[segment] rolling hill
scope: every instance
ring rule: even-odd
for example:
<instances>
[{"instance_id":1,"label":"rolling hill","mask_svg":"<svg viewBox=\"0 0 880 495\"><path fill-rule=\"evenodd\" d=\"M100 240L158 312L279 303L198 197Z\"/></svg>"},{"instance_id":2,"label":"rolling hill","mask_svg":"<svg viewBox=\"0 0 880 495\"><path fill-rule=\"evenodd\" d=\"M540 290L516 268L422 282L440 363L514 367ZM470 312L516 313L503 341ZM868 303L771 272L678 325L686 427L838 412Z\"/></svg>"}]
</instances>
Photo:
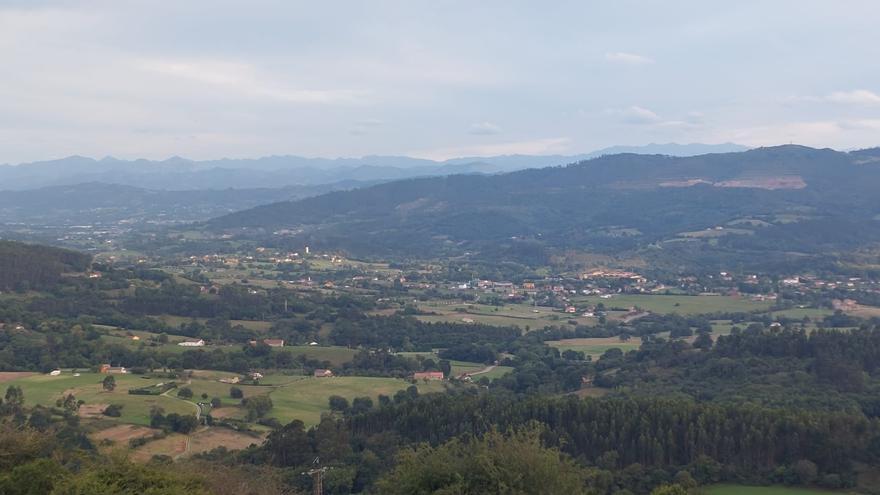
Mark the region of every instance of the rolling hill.
<instances>
[{"instance_id":1,"label":"rolling hill","mask_svg":"<svg viewBox=\"0 0 880 495\"><path fill-rule=\"evenodd\" d=\"M0 289L11 290L40 289L50 287L59 280L63 273L85 271L91 264L91 256L65 249L0 240Z\"/></svg>"},{"instance_id":2,"label":"rolling hill","mask_svg":"<svg viewBox=\"0 0 880 495\"><path fill-rule=\"evenodd\" d=\"M880 241L880 197L875 192L880 183L880 149L849 153L789 145L740 152L681 157L627 154L610 155L565 166L527 170L492 176L463 175L405 180L305 199L262 206L214 219L205 225L207 229L271 244L339 249L361 255L398 256L473 255L541 263L570 249L610 254L637 253L644 258L664 258L668 263L734 261L758 263L811 259L819 254L851 251Z\"/></svg>"}]
</instances>

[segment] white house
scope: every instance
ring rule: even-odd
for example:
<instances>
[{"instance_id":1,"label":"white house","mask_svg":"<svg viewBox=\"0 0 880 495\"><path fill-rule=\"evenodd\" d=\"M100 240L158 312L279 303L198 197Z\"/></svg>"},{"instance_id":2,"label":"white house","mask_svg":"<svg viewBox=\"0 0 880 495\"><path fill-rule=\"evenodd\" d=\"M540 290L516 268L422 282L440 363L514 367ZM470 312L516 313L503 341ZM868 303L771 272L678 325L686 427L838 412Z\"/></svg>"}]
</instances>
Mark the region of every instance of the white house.
<instances>
[{"instance_id":1,"label":"white house","mask_svg":"<svg viewBox=\"0 0 880 495\"><path fill-rule=\"evenodd\" d=\"M205 342L202 338L197 340L186 340L178 343L179 346L192 347L200 347L205 346Z\"/></svg>"}]
</instances>

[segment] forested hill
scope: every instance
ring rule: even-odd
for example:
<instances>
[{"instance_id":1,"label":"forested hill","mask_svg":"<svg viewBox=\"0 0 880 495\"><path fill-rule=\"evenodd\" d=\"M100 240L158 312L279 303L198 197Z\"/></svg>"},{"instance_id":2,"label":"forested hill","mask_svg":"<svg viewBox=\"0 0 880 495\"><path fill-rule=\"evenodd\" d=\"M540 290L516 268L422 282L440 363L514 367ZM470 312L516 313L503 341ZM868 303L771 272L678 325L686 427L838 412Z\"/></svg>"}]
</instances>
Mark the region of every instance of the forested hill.
<instances>
[{"instance_id":1,"label":"forested hill","mask_svg":"<svg viewBox=\"0 0 880 495\"><path fill-rule=\"evenodd\" d=\"M21 289L40 289L48 287L58 281L63 273L82 271L88 269L91 263L91 256L68 250L45 246L33 245L0 240L0 289L4 290Z\"/></svg>"},{"instance_id":2,"label":"forested hill","mask_svg":"<svg viewBox=\"0 0 880 495\"><path fill-rule=\"evenodd\" d=\"M224 216L207 223L210 229L278 240L277 230L294 232L290 242L368 254L449 254L468 251L538 258L560 250L575 248L614 252L652 247L679 249L670 242L691 246L712 237L712 249L788 250L808 253L880 241L880 197L875 193L880 183L880 149L849 153L788 145L740 152L683 157L625 154L607 156L561 167L527 170L495 176L456 176L399 181L352 191L338 192L304 200L272 204ZM708 236L706 229L718 232Z\"/></svg>"}]
</instances>

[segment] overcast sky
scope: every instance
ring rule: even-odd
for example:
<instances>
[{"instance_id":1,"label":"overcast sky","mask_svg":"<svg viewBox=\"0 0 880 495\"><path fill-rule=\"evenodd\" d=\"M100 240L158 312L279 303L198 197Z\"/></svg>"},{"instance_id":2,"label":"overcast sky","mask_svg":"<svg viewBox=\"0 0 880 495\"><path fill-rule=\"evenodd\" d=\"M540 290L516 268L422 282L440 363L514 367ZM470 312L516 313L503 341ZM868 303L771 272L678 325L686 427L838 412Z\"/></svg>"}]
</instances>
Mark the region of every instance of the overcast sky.
<instances>
[{"instance_id":1,"label":"overcast sky","mask_svg":"<svg viewBox=\"0 0 880 495\"><path fill-rule=\"evenodd\" d=\"M0 163L16 163L71 155L162 158L177 155L198 159L293 154L327 157L396 154L436 158L466 155L578 153L612 145L635 145L653 142L734 142L752 146L793 143L842 149L880 145L880 3L876 1L552 1L256 1L80 1L0 0Z\"/></svg>"}]
</instances>

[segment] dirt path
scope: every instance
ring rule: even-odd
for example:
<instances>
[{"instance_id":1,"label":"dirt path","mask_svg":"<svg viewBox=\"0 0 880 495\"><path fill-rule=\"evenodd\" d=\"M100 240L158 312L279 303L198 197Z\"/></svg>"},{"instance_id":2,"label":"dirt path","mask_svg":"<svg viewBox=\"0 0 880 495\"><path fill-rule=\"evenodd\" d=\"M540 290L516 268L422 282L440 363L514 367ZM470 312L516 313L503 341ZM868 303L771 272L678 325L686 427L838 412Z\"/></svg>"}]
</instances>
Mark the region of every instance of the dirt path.
<instances>
[{"instance_id":1,"label":"dirt path","mask_svg":"<svg viewBox=\"0 0 880 495\"><path fill-rule=\"evenodd\" d=\"M463 373L460 377L460 378L467 377L474 377L472 376L488 373L495 369L498 366L494 364L492 365L486 366L486 367L480 370L472 372Z\"/></svg>"},{"instance_id":2,"label":"dirt path","mask_svg":"<svg viewBox=\"0 0 880 495\"><path fill-rule=\"evenodd\" d=\"M201 412L201 408L199 405L179 397L169 395L170 392L176 389L170 389L160 395L185 402L191 405L195 408L196 412L195 416L198 421L200 418Z\"/></svg>"}]
</instances>

